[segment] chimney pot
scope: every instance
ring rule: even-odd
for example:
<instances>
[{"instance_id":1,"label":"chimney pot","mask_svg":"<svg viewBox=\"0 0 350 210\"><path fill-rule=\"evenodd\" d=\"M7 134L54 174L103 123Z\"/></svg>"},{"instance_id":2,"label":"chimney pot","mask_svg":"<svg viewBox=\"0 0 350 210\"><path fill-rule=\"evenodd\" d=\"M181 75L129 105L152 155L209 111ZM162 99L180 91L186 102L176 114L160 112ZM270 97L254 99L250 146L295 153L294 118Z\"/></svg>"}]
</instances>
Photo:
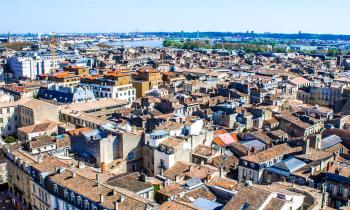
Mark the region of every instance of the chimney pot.
<instances>
[{"instance_id":1,"label":"chimney pot","mask_svg":"<svg viewBox=\"0 0 350 210\"><path fill-rule=\"evenodd\" d=\"M119 203L116 201L114 202L115 210L119 210Z\"/></svg>"},{"instance_id":2,"label":"chimney pot","mask_svg":"<svg viewBox=\"0 0 350 210\"><path fill-rule=\"evenodd\" d=\"M123 195L121 195L119 199L119 202L123 202L125 200L125 196Z\"/></svg>"}]
</instances>

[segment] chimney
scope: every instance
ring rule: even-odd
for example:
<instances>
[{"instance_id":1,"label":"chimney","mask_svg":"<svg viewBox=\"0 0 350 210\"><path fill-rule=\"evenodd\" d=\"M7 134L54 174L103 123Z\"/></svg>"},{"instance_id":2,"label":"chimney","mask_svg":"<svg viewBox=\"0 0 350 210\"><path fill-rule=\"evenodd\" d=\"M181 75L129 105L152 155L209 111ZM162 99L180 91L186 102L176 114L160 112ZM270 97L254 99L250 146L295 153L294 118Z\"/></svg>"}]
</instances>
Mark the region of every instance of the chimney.
<instances>
[{"instance_id":1,"label":"chimney","mask_svg":"<svg viewBox=\"0 0 350 210\"><path fill-rule=\"evenodd\" d=\"M223 166L220 166L219 177L222 178L223 172Z\"/></svg>"},{"instance_id":2,"label":"chimney","mask_svg":"<svg viewBox=\"0 0 350 210\"><path fill-rule=\"evenodd\" d=\"M209 174L206 176L205 183L208 183L210 181L211 177L211 175Z\"/></svg>"},{"instance_id":3,"label":"chimney","mask_svg":"<svg viewBox=\"0 0 350 210\"><path fill-rule=\"evenodd\" d=\"M336 168L335 173L335 174L339 175L341 169L340 168Z\"/></svg>"},{"instance_id":4,"label":"chimney","mask_svg":"<svg viewBox=\"0 0 350 210\"><path fill-rule=\"evenodd\" d=\"M72 173L72 178L76 177L76 172L74 170Z\"/></svg>"},{"instance_id":5,"label":"chimney","mask_svg":"<svg viewBox=\"0 0 350 210\"><path fill-rule=\"evenodd\" d=\"M339 153L338 152L334 152L333 155L333 160L336 161L339 157Z\"/></svg>"},{"instance_id":6,"label":"chimney","mask_svg":"<svg viewBox=\"0 0 350 210\"><path fill-rule=\"evenodd\" d=\"M39 154L37 157L37 161L38 163L42 163L43 161L43 157Z\"/></svg>"},{"instance_id":7,"label":"chimney","mask_svg":"<svg viewBox=\"0 0 350 210\"><path fill-rule=\"evenodd\" d=\"M115 210L119 210L119 205L118 201L116 201L114 202Z\"/></svg>"},{"instance_id":8,"label":"chimney","mask_svg":"<svg viewBox=\"0 0 350 210\"><path fill-rule=\"evenodd\" d=\"M310 167L311 175L314 175L315 171L315 167L313 166Z\"/></svg>"},{"instance_id":9,"label":"chimney","mask_svg":"<svg viewBox=\"0 0 350 210\"><path fill-rule=\"evenodd\" d=\"M160 170L160 175L163 176L164 176L164 169L162 167Z\"/></svg>"},{"instance_id":10,"label":"chimney","mask_svg":"<svg viewBox=\"0 0 350 210\"><path fill-rule=\"evenodd\" d=\"M114 188L112 192L114 196L115 194L116 196L117 192Z\"/></svg>"},{"instance_id":11,"label":"chimney","mask_svg":"<svg viewBox=\"0 0 350 210\"><path fill-rule=\"evenodd\" d=\"M96 173L96 180L99 188L100 184L100 174Z\"/></svg>"},{"instance_id":12,"label":"chimney","mask_svg":"<svg viewBox=\"0 0 350 210\"><path fill-rule=\"evenodd\" d=\"M106 173L106 166L105 162L102 162L101 165L101 173L104 174Z\"/></svg>"},{"instance_id":13,"label":"chimney","mask_svg":"<svg viewBox=\"0 0 350 210\"><path fill-rule=\"evenodd\" d=\"M316 134L315 139L315 149L321 149L321 141L322 137L321 134Z\"/></svg>"},{"instance_id":14,"label":"chimney","mask_svg":"<svg viewBox=\"0 0 350 210\"><path fill-rule=\"evenodd\" d=\"M119 199L119 201L120 203L124 201L125 199L125 195L121 195Z\"/></svg>"},{"instance_id":15,"label":"chimney","mask_svg":"<svg viewBox=\"0 0 350 210\"><path fill-rule=\"evenodd\" d=\"M309 154L309 140L307 137L305 140L304 138L303 152L303 154Z\"/></svg>"},{"instance_id":16,"label":"chimney","mask_svg":"<svg viewBox=\"0 0 350 210\"><path fill-rule=\"evenodd\" d=\"M103 203L104 201L104 196L101 194L99 194L100 199L100 203Z\"/></svg>"}]
</instances>

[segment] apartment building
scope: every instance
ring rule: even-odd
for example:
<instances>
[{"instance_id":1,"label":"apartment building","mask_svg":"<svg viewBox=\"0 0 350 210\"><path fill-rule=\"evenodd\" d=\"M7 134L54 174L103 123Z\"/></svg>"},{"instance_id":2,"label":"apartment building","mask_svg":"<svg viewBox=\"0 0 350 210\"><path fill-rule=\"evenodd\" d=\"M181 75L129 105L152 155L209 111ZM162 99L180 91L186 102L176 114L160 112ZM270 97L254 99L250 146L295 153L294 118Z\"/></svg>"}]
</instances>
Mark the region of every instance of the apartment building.
<instances>
[{"instance_id":1,"label":"apartment building","mask_svg":"<svg viewBox=\"0 0 350 210\"><path fill-rule=\"evenodd\" d=\"M161 142L158 146L154 151L154 174L156 175L160 174L161 170L166 170L174 166L177 161L185 161L189 162L190 160L190 155L191 147L190 143L180 139L172 137L169 137L169 138Z\"/></svg>"},{"instance_id":2,"label":"apartment building","mask_svg":"<svg viewBox=\"0 0 350 210\"><path fill-rule=\"evenodd\" d=\"M286 153L288 153L289 148L287 144L280 144L282 145L277 145L273 147L266 150L264 150L255 154L245 156L240 158L240 163L238 167L238 179L241 180L249 180L253 182L254 183L261 183L263 180L263 173L264 169L272 165L281 161Z\"/></svg>"},{"instance_id":3,"label":"apartment building","mask_svg":"<svg viewBox=\"0 0 350 210\"><path fill-rule=\"evenodd\" d=\"M19 123L19 127L22 127L40 123L46 120L49 120L54 122L58 122L58 106L39 100L35 99L32 99L27 102L20 105L19 105L18 109Z\"/></svg>"},{"instance_id":4,"label":"apartment building","mask_svg":"<svg viewBox=\"0 0 350 210\"><path fill-rule=\"evenodd\" d=\"M31 99L24 99L26 98L16 101L11 100L7 100L0 102L0 136L5 137L7 136L16 134L16 131L19 125L19 123L18 106L25 103L29 101Z\"/></svg>"},{"instance_id":5,"label":"apartment building","mask_svg":"<svg viewBox=\"0 0 350 210\"><path fill-rule=\"evenodd\" d=\"M123 189L119 187L115 187L109 183L105 183L106 174L101 173L89 167L82 163L78 163L68 157L62 158L55 157L35 158L31 155L25 153L20 150L7 151L6 156L8 166L10 195L12 203L19 209L38 209L43 210L64 209L77 210L81 209L98 210L139 209L153 210L158 206L150 200L134 192Z\"/></svg>"},{"instance_id":6,"label":"apartment building","mask_svg":"<svg viewBox=\"0 0 350 210\"><path fill-rule=\"evenodd\" d=\"M40 78L44 80L46 80L52 83L62 87L74 87L79 85L80 81L80 76L73 73L66 71L62 71L64 72L56 72L58 73L40 75Z\"/></svg>"},{"instance_id":7,"label":"apartment building","mask_svg":"<svg viewBox=\"0 0 350 210\"><path fill-rule=\"evenodd\" d=\"M103 77L93 76L87 76L82 78L80 86L86 88L90 90L94 93L97 98L113 98L125 100L131 103L136 99L136 90L131 83L131 76L127 75L116 72L107 72Z\"/></svg>"},{"instance_id":8,"label":"apartment building","mask_svg":"<svg viewBox=\"0 0 350 210\"><path fill-rule=\"evenodd\" d=\"M158 89L159 85L162 81L161 73L158 71L151 69L142 69L137 72L137 75L134 76L134 80L132 82L133 85L136 89L136 94L138 98L144 96L148 90L157 89Z\"/></svg>"}]
</instances>

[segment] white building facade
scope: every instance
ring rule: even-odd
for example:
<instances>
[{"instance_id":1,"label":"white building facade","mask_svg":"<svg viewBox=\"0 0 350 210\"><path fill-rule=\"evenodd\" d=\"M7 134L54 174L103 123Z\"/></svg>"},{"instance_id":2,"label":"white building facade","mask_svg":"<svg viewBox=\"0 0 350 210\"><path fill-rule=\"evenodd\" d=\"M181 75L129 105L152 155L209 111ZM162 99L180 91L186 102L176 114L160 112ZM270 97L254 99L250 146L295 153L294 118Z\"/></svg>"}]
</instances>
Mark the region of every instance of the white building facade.
<instances>
[{"instance_id":1,"label":"white building facade","mask_svg":"<svg viewBox=\"0 0 350 210\"><path fill-rule=\"evenodd\" d=\"M123 85L117 86L104 85L95 83L81 83L80 86L92 91L94 94L96 98L114 98L121 99L127 101L131 104L135 99L136 101L136 89L130 84Z\"/></svg>"}]
</instances>

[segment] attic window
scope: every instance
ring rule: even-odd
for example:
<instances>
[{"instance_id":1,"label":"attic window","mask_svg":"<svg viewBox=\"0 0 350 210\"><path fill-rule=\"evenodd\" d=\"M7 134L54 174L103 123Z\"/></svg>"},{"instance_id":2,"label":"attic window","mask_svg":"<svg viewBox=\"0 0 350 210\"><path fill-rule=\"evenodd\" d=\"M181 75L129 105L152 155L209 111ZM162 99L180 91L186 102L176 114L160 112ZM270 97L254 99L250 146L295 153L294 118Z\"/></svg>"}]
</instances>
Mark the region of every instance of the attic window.
<instances>
[{"instance_id":1,"label":"attic window","mask_svg":"<svg viewBox=\"0 0 350 210\"><path fill-rule=\"evenodd\" d=\"M56 184L54 184L54 193L57 194L58 194L58 185Z\"/></svg>"},{"instance_id":2,"label":"attic window","mask_svg":"<svg viewBox=\"0 0 350 210\"><path fill-rule=\"evenodd\" d=\"M251 204L245 203L244 203L242 207L241 206L240 210L248 210L250 205Z\"/></svg>"},{"instance_id":3,"label":"attic window","mask_svg":"<svg viewBox=\"0 0 350 210\"><path fill-rule=\"evenodd\" d=\"M67 199L69 198L68 191L66 188L64 191L64 198Z\"/></svg>"},{"instance_id":4,"label":"attic window","mask_svg":"<svg viewBox=\"0 0 350 210\"><path fill-rule=\"evenodd\" d=\"M84 202L84 209L88 210L89 208L89 202L90 201L86 200Z\"/></svg>"}]
</instances>

